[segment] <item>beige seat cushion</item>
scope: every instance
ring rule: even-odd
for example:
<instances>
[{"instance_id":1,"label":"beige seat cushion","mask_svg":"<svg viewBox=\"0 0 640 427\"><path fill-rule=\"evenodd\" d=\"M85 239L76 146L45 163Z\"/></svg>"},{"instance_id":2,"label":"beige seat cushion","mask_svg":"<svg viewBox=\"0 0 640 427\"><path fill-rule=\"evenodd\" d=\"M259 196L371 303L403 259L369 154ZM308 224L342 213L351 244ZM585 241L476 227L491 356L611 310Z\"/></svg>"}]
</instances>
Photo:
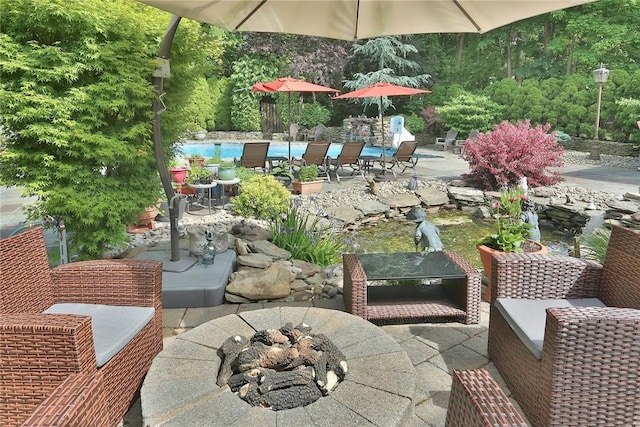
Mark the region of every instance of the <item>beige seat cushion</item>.
<instances>
[{"instance_id":1,"label":"beige seat cushion","mask_svg":"<svg viewBox=\"0 0 640 427\"><path fill-rule=\"evenodd\" d=\"M605 304L597 298L573 299L556 299L536 300L504 298L496 298L496 309L501 313L503 317L523 343L538 359L541 359L543 345L546 320L546 308L552 308L581 307L605 307Z\"/></svg>"},{"instance_id":2,"label":"beige seat cushion","mask_svg":"<svg viewBox=\"0 0 640 427\"><path fill-rule=\"evenodd\" d=\"M69 314L86 315L91 317L92 331L96 356L97 366L100 367L107 363L110 359L128 344L151 320L155 316L155 309L147 307L106 306L108 305L70 303L61 303L53 305L43 312L51 314Z\"/></svg>"}]
</instances>

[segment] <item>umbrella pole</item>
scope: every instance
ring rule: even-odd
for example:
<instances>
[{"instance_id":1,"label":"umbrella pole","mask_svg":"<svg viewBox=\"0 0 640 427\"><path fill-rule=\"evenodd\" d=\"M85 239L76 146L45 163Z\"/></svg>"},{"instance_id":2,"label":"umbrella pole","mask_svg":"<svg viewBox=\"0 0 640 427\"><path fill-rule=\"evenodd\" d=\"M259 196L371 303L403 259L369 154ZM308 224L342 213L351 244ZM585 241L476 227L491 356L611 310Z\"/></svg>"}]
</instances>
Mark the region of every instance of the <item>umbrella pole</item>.
<instances>
[{"instance_id":1,"label":"umbrella pole","mask_svg":"<svg viewBox=\"0 0 640 427\"><path fill-rule=\"evenodd\" d=\"M291 130L291 92L288 92L288 159L289 167L291 167L291 137L292 139Z\"/></svg>"},{"instance_id":2,"label":"umbrella pole","mask_svg":"<svg viewBox=\"0 0 640 427\"><path fill-rule=\"evenodd\" d=\"M384 122L382 104L383 99L381 95L380 99L379 114L381 121L382 143L382 147L383 151L382 156L382 175L386 175L386 169L385 148L385 141Z\"/></svg>"}]
</instances>

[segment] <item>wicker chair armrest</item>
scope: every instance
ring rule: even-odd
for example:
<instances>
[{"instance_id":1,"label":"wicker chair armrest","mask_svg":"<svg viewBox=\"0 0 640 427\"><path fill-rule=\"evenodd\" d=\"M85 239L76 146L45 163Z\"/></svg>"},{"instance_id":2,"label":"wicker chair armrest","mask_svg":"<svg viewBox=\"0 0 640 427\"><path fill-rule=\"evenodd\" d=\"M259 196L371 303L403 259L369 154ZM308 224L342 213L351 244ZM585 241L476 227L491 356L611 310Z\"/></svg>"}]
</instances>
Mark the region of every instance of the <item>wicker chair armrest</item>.
<instances>
[{"instance_id":1,"label":"wicker chair armrest","mask_svg":"<svg viewBox=\"0 0 640 427\"><path fill-rule=\"evenodd\" d=\"M60 384L46 400L41 403L26 421L22 425L23 427L66 426L105 426L109 424L107 413L107 401L104 394L101 371L94 374L73 374Z\"/></svg>"},{"instance_id":2,"label":"wicker chair armrest","mask_svg":"<svg viewBox=\"0 0 640 427\"><path fill-rule=\"evenodd\" d=\"M543 359L553 363L553 368L562 370L575 365L575 373L579 374L578 366L584 365L588 370L595 370L596 366L587 367L593 363L585 363L584 358L591 359L595 354L601 362L606 360L610 363L622 363L630 357L623 357L627 349L634 360L636 368L638 364L637 355L640 351L640 310L635 309L611 307L573 307L547 309L547 318L543 349ZM607 371L611 371L611 366L607 366Z\"/></svg>"},{"instance_id":3,"label":"wicker chair armrest","mask_svg":"<svg viewBox=\"0 0 640 427\"><path fill-rule=\"evenodd\" d=\"M567 256L528 254L510 253L500 253L492 257L492 268L493 274L491 286L496 291L492 293L492 298L556 299L567 298L586 298L599 296L603 269L600 264Z\"/></svg>"},{"instance_id":4,"label":"wicker chair armrest","mask_svg":"<svg viewBox=\"0 0 640 427\"><path fill-rule=\"evenodd\" d=\"M161 308L162 276L162 263L158 261L125 259L126 260L103 260L76 262L62 265L52 269L52 277L55 301L128 306L153 307L157 309Z\"/></svg>"},{"instance_id":5,"label":"wicker chair armrest","mask_svg":"<svg viewBox=\"0 0 640 427\"><path fill-rule=\"evenodd\" d=\"M452 375L452 385L445 423L445 427L496 427L500 426L507 427L527 427L527 424L506 395L486 369L478 369L458 370L454 369Z\"/></svg>"},{"instance_id":6,"label":"wicker chair armrest","mask_svg":"<svg viewBox=\"0 0 640 427\"><path fill-rule=\"evenodd\" d=\"M3 360L3 367L10 368L14 372L46 372L46 377L65 376L72 372L83 372L92 373L96 371L96 360L91 325L91 320L90 316L59 314L47 314L43 313L29 314L0 314L0 354ZM0 380L5 383L5 378Z\"/></svg>"},{"instance_id":7,"label":"wicker chair armrest","mask_svg":"<svg viewBox=\"0 0 640 427\"><path fill-rule=\"evenodd\" d=\"M609 325L618 328L623 328L625 324L632 328L630 332L637 334L640 333L640 310L631 308L607 307L572 307L568 308L551 308L547 310L548 314L548 320L555 322L560 326L573 330L582 326L593 325L605 328ZM565 333L572 333L572 331L566 331ZM610 331L614 334L618 331ZM640 347L640 341L636 344ZM603 330L601 333L608 332Z\"/></svg>"}]
</instances>

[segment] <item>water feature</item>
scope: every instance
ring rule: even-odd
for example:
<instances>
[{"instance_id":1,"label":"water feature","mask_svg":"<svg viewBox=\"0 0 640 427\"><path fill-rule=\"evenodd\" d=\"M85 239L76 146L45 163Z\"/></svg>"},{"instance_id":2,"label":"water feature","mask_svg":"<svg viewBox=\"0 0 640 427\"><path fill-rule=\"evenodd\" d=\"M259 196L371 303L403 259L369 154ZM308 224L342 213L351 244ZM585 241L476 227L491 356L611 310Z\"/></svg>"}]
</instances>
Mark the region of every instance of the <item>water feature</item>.
<instances>
[{"instance_id":1,"label":"water feature","mask_svg":"<svg viewBox=\"0 0 640 427\"><path fill-rule=\"evenodd\" d=\"M436 225L440 231L440 236L445 248L456 251L468 261L474 268L483 269L476 246L476 241L482 236L491 232L495 229L495 224L489 221L473 218L461 211L442 211L435 215L427 215L428 219ZM359 245L354 251L359 253L384 252L412 252L417 250L413 240L416 224L410 221L398 220L390 220L365 229L358 230L352 238ZM557 236L552 230L541 228L542 237L541 242L549 248L549 253L565 255L569 253L569 249L572 244L572 236Z\"/></svg>"}]
</instances>

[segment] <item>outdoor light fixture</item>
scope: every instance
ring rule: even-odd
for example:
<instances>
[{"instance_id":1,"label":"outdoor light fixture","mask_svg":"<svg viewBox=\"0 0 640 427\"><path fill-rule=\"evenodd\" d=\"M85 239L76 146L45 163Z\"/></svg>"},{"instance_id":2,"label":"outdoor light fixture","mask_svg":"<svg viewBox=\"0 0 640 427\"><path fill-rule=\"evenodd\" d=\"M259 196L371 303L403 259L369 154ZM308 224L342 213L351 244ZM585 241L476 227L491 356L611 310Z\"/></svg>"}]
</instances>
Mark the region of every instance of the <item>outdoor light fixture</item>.
<instances>
[{"instance_id":1,"label":"outdoor light fixture","mask_svg":"<svg viewBox=\"0 0 640 427\"><path fill-rule=\"evenodd\" d=\"M605 82L606 84L609 74L609 70L603 67L602 62L599 68L593 71L594 80L598 85L597 110L595 129L594 143L592 145L590 155L590 159L596 160L600 160L599 130L601 103L602 87Z\"/></svg>"}]
</instances>

